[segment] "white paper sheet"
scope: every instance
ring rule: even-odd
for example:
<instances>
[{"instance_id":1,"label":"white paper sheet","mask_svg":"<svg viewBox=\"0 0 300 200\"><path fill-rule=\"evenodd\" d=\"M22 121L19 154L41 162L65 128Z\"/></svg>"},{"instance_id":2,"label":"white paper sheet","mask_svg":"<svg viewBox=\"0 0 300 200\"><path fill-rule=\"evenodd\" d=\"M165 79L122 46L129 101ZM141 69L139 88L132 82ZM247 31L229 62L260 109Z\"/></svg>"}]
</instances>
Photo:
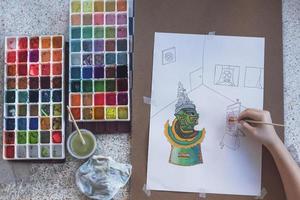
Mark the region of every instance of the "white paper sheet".
<instances>
[{"instance_id":1,"label":"white paper sheet","mask_svg":"<svg viewBox=\"0 0 300 200\"><path fill-rule=\"evenodd\" d=\"M238 130L233 135L229 132L237 127L227 127L226 118L231 113L238 113L246 108L263 108L264 60L264 38L205 35L162 33L156 33L155 37L152 80L151 113L149 136L147 183L147 190L153 190L226 194L249 195L259 195L261 190L261 146ZM189 99L193 102L199 115L198 124L194 129L199 130L205 129L206 133L201 145L202 163L189 166L182 166L170 163L171 144L167 139L164 133L165 123L169 120L170 127L175 117L175 105L178 101L178 85L180 81Z\"/></svg>"}]
</instances>

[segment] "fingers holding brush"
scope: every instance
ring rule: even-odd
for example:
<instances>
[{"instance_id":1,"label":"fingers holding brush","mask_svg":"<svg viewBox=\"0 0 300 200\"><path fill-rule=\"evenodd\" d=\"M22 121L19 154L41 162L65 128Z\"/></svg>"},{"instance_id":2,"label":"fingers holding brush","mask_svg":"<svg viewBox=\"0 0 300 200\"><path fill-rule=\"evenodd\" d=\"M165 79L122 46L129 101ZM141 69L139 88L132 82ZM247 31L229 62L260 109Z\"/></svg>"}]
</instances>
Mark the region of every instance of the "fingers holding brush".
<instances>
[{"instance_id":1,"label":"fingers holding brush","mask_svg":"<svg viewBox=\"0 0 300 200\"><path fill-rule=\"evenodd\" d=\"M251 134L255 134L256 132L255 128L256 130L256 128L252 126L248 123L244 121L240 121L240 126L239 126L242 131L243 132L248 135Z\"/></svg>"},{"instance_id":2,"label":"fingers holding brush","mask_svg":"<svg viewBox=\"0 0 300 200\"><path fill-rule=\"evenodd\" d=\"M267 121L263 121L266 120L264 115L267 114L263 112L269 112L267 111L263 111L255 109L251 109L249 108L240 113L239 118L238 116L238 121L249 119L251 120L260 121L269 122Z\"/></svg>"},{"instance_id":3,"label":"fingers holding brush","mask_svg":"<svg viewBox=\"0 0 300 200\"><path fill-rule=\"evenodd\" d=\"M268 147L269 146L276 144L280 140L275 131L274 127L271 125L272 121L270 113L267 111L252 109L246 109L245 111L241 112L238 118L239 126L242 131L246 134L253 138L257 141L263 144ZM253 123L250 122L252 121ZM256 123L259 122L261 123Z\"/></svg>"}]
</instances>

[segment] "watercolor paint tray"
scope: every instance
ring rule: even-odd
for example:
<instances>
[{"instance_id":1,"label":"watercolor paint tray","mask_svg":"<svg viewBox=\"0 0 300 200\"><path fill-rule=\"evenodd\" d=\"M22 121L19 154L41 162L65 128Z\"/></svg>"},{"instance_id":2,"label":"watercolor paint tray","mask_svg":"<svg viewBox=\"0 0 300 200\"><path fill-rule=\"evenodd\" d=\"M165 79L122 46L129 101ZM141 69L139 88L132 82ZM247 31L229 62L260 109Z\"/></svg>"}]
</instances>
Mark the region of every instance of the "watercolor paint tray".
<instances>
[{"instance_id":1,"label":"watercolor paint tray","mask_svg":"<svg viewBox=\"0 0 300 200\"><path fill-rule=\"evenodd\" d=\"M64 38L61 34L51 36L36 36L32 37L24 36L10 36L5 38L4 103L3 138L3 158L7 160L60 160L65 158L65 149L64 145L65 137L64 109Z\"/></svg>"},{"instance_id":2,"label":"watercolor paint tray","mask_svg":"<svg viewBox=\"0 0 300 200\"><path fill-rule=\"evenodd\" d=\"M129 79L130 69L130 49L128 3L126 0L70 0L70 24L69 73L69 103L72 112L76 120L82 122L95 122L100 121L104 122L115 121L130 121L130 83Z\"/></svg>"}]
</instances>

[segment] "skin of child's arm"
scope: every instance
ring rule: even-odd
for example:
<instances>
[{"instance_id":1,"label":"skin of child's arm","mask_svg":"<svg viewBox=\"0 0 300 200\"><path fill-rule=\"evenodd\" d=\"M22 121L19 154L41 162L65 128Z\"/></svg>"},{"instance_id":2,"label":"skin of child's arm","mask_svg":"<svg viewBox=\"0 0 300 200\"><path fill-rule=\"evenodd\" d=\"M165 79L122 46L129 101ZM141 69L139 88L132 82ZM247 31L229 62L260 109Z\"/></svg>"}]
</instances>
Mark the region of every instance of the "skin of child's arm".
<instances>
[{"instance_id":1,"label":"skin of child's arm","mask_svg":"<svg viewBox=\"0 0 300 200\"><path fill-rule=\"evenodd\" d=\"M276 144L267 147L271 153L274 159L281 176L286 194L288 200L299 200L300 198L300 169L297 165L284 145L280 139L279 140Z\"/></svg>"},{"instance_id":2,"label":"skin of child's arm","mask_svg":"<svg viewBox=\"0 0 300 200\"><path fill-rule=\"evenodd\" d=\"M251 137L265 146L269 150L273 157L280 174L283 183L286 196L288 200L300 200L300 169L297 164L293 159L285 146L278 136L273 126L260 124L250 124L242 120L245 119L249 119L271 123L272 123L271 117L269 112L260 110L252 109L247 109L241 113L238 119L239 123L240 123L239 128L245 133Z\"/></svg>"}]
</instances>

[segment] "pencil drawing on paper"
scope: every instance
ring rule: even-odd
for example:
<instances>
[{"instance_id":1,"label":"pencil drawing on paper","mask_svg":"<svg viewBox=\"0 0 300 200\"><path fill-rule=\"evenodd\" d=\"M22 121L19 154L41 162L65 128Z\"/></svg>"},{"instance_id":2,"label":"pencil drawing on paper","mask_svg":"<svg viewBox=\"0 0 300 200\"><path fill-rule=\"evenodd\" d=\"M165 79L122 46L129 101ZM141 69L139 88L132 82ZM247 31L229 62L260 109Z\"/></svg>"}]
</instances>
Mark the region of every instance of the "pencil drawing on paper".
<instances>
[{"instance_id":1,"label":"pencil drawing on paper","mask_svg":"<svg viewBox=\"0 0 300 200\"><path fill-rule=\"evenodd\" d=\"M165 123L164 132L166 138L171 145L171 150L169 159L169 163L182 166L191 166L203 163L201 148L201 143L202 143L206 133L204 128L201 130L195 130L194 127L198 124L199 116L197 112L195 104L190 100L181 82L179 82L178 85L177 98L177 102L175 105L175 118L170 126L169 120Z\"/></svg>"},{"instance_id":2,"label":"pencil drawing on paper","mask_svg":"<svg viewBox=\"0 0 300 200\"><path fill-rule=\"evenodd\" d=\"M263 68L253 67L246 67L245 73L244 86L250 88L252 88L263 89L264 85L264 72Z\"/></svg>"},{"instance_id":3,"label":"pencil drawing on paper","mask_svg":"<svg viewBox=\"0 0 300 200\"><path fill-rule=\"evenodd\" d=\"M241 103L238 99L234 104L227 106L226 113L226 119L225 132L221 141L220 144L221 149L224 149L222 148L226 147L232 150L236 150L239 149L240 145L240 137L244 136L244 135L238 128L236 121L230 120L233 119L237 119L239 114L240 114L241 108Z\"/></svg>"},{"instance_id":4,"label":"pencil drawing on paper","mask_svg":"<svg viewBox=\"0 0 300 200\"><path fill-rule=\"evenodd\" d=\"M177 62L176 61L176 48L174 47L170 47L172 48L164 49L162 52L162 64L165 65L173 63Z\"/></svg>"},{"instance_id":5,"label":"pencil drawing on paper","mask_svg":"<svg viewBox=\"0 0 300 200\"><path fill-rule=\"evenodd\" d=\"M239 85L239 81L240 67L238 66L225 65L221 65L217 64L219 65L215 65L215 74L214 81L216 85L219 85L236 87Z\"/></svg>"},{"instance_id":6,"label":"pencil drawing on paper","mask_svg":"<svg viewBox=\"0 0 300 200\"><path fill-rule=\"evenodd\" d=\"M191 90L195 89L203 84L203 67L200 67L189 73L190 88Z\"/></svg>"},{"instance_id":7,"label":"pencil drawing on paper","mask_svg":"<svg viewBox=\"0 0 300 200\"><path fill-rule=\"evenodd\" d=\"M189 192L199 192L199 188L216 193L226 194L257 195L261 189L261 145L253 141L243 133L236 119L242 111L249 107L260 109L263 107L263 75L265 48L263 38L255 38L228 36L215 36L184 34L155 33L151 94L148 155L147 170L147 190L153 190ZM245 166L243 176L236 176L236 172L241 168L236 163ZM249 67L262 67L262 71L249 69L245 69ZM211 180L219 180L218 186L211 184Z\"/></svg>"}]
</instances>

